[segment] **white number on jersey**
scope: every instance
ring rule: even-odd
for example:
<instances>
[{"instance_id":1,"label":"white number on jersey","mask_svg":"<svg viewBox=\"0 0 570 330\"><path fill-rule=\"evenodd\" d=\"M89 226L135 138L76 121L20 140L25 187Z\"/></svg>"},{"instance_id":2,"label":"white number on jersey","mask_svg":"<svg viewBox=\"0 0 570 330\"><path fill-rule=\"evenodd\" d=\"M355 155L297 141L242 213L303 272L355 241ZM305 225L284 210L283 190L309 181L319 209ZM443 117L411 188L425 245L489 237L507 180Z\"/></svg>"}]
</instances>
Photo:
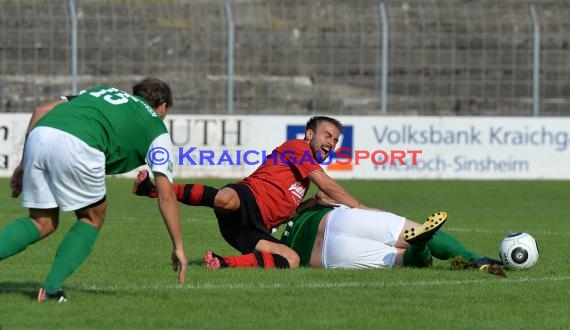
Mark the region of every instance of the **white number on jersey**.
<instances>
[{"instance_id":1,"label":"white number on jersey","mask_svg":"<svg viewBox=\"0 0 570 330\"><path fill-rule=\"evenodd\" d=\"M101 95L105 101L114 105L124 104L128 102L131 95L127 93L115 88L108 88L110 89L105 89L95 92L91 92L90 95L100 99Z\"/></svg>"}]
</instances>

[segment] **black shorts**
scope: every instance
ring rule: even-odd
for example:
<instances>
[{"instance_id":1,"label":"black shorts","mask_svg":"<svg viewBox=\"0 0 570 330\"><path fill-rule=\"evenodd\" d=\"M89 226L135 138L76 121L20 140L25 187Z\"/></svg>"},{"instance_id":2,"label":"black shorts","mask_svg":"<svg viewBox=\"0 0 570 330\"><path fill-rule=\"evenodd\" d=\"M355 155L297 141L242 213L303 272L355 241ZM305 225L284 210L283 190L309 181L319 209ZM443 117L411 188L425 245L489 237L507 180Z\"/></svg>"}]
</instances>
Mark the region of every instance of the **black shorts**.
<instances>
[{"instance_id":1,"label":"black shorts","mask_svg":"<svg viewBox=\"0 0 570 330\"><path fill-rule=\"evenodd\" d=\"M224 187L235 189L240 201L240 208L236 211L230 214L223 214L215 213L217 218L220 232L226 241L233 247L244 254L254 251L256 245L260 239L278 243L280 241L274 237L265 229L260 211L256 201L249 187L243 184L229 184Z\"/></svg>"}]
</instances>

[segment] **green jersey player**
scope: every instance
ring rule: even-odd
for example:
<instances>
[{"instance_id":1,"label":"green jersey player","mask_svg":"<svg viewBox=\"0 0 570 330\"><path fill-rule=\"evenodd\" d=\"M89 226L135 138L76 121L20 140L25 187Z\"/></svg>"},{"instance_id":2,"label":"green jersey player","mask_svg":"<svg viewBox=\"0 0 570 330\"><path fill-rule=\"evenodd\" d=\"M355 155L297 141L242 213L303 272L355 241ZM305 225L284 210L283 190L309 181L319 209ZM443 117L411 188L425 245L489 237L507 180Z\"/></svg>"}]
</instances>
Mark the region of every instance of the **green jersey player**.
<instances>
[{"instance_id":1,"label":"green jersey player","mask_svg":"<svg viewBox=\"0 0 570 330\"><path fill-rule=\"evenodd\" d=\"M350 208L340 205L336 207L326 207L317 205L300 212L290 221L280 240L300 255L300 265L319 268L384 268L404 266L425 267L431 265L432 257L445 260L453 259L460 268L475 267L500 276L505 276L501 262L472 252L448 233L438 230L448 217L444 211L430 215L425 223L421 225L415 222L389 212Z\"/></svg>"},{"instance_id":2,"label":"green jersey player","mask_svg":"<svg viewBox=\"0 0 570 330\"><path fill-rule=\"evenodd\" d=\"M69 100L51 102L37 108L31 116L22 161L15 170L10 182L13 198L22 194L22 206L29 208L29 215L10 222L0 230L0 260L5 259L22 251L28 246L48 236L55 231L58 225L60 211L74 211L78 220L60 243L51 269L38 295L38 303L50 298L62 303L67 301L61 288L65 279L73 273L88 256L104 222L107 204L106 199L105 175L127 172L147 163L155 176L159 207L173 244L172 260L180 282L184 281L187 264L176 197L172 188L172 162L166 157L152 158L150 154L157 150L168 153L172 144L163 120L172 103L172 95L169 85L157 79L148 78L133 86L133 94L108 86L103 86L92 88Z\"/></svg>"}]
</instances>

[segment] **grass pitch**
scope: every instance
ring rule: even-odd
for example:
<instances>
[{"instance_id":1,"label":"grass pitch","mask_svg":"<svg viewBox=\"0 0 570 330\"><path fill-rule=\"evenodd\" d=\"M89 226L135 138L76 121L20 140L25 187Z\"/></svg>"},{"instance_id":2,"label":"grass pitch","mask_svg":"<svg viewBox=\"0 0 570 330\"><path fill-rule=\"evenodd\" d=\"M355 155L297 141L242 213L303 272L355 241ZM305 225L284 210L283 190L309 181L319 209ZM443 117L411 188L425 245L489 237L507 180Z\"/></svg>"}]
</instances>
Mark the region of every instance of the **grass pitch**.
<instances>
[{"instance_id":1,"label":"grass pitch","mask_svg":"<svg viewBox=\"0 0 570 330\"><path fill-rule=\"evenodd\" d=\"M535 237L540 247L540 261L528 271L509 271L507 280L474 270L450 270L448 262L436 261L431 269L331 270L305 269L287 270L233 269L210 271L200 264L204 252L211 249L221 254L236 254L218 234L217 225L210 208L181 206L188 256L190 260L186 284L178 285L169 263L171 244L154 200L130 195L132 180L110 178L108 182L109 207L106 222L91 256L64 284L70 303L63 305L52 303L36 304L35 296L50 268L57 245L74 221L73 213L62 213L58 232L16 256L0 262L0 329L296 329L383 329L468 329L473 328L562 329L568 327L570 268L567 253L570 249L570 228L568 221L570 194L567 181L344 181L343 185L362 202L420 221L436 210L447 210L450 218L443 228L476 252L497 258L499 243L505 234L514 231L527 231ZM0 181L0 227L25 213L17 200L10 199L7 178ZM219 187L229 180L198 180Z\"/></svg>"}]
</instances>

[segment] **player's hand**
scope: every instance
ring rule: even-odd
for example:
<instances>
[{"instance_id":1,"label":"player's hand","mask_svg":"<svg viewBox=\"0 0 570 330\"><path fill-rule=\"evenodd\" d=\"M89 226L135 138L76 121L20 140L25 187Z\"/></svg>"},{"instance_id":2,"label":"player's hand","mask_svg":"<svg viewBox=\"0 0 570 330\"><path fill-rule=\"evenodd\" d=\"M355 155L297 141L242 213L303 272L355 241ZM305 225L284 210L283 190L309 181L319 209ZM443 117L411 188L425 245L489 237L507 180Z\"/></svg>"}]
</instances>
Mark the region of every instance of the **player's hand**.
<instances>
[{"instance_id":1,"label":"player's hand","mask_svg":"<svg viewBox=\"0 0 570 330\"><path fill-rule=\"evenodd\" d=\"M320 205L330 207L337 207L341 205L323 192L322 191L318 191L315 196L315 199L318 205Z\"/></svg>"},{"instance_id":2,"label":"player's hand","mask_svg":"<svg viewBox=\"0 0 570 330\"><path fill-rule=\"evenodd\" d=\"M16 198L21 194L22 188L23 174L23 170L22 163L15 168L15 169L11 177L9 184L12 191L12 195L10 195L14 198Z\"/></svg>"},{"instance_id":3,"label":"player's hand","mask_svg":"<svg viewBox=\"0 0 570 330\"><path fill-rule=\"evenodd\" d=\"M188 261L186 256L183 250L177 249L175 249L172 253L171 257L172 261L173 271L178 272L178 282L180 283L184 283L185 281L185 276L187 268Z\"/></svg>"}]
</instances>

